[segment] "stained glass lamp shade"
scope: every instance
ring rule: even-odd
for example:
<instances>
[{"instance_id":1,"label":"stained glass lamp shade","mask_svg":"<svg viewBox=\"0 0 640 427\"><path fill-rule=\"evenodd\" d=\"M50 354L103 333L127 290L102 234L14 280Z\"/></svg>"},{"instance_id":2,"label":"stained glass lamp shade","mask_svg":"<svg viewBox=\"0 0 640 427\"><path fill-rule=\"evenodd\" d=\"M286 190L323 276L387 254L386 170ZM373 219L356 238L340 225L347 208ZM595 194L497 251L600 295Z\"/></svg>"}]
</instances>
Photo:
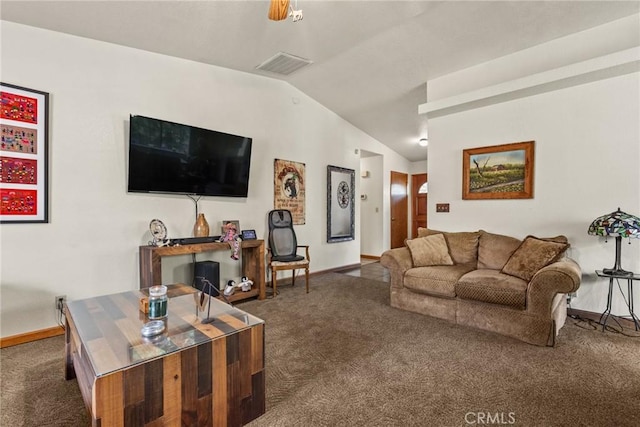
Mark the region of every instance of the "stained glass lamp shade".
<instances>
[{"instance_id":1,"label":"stained glass lamp shade","mask_svg":"<svg viewBox=\"0 0 640 427\"><path fill-rule=\"evenodd\" d=\"M602 269L605 274L623 275L624 276L633 275L633 273L623 270L620 265L621 245L622 237L633 238L640 238L640 218L634 216L621 211L619 207L618 210L609 214L596 218L591 224L588 229L588 234L607 237L612 236L616 236L616 247L615 264L613 268L609 269Z\"/></svg>"}]
</instances>

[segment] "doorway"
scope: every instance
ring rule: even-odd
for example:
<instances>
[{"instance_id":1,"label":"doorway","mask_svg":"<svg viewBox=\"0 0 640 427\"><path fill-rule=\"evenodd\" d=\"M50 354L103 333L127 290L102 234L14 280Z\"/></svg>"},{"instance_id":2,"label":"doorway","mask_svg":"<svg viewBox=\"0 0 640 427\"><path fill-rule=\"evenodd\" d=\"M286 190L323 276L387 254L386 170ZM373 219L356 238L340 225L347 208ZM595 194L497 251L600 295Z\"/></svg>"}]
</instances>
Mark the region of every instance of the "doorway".
<instances>
[{"instance_id":1,"label":"doorway","mask_svg":"<svg viewBox=\"0 0 640 427\"><path fill-rule=\"evenodd\" d=\"M361 256L378 259L385 249L385 245L387 229L384 223L385 219L383 213L388 202L385 198L384 183L385 177L383 155L365 150L360 150L360 172L359 176L360 204L360 220L358 224L360 231L360 252Z\"/></svg>"},{"instance_id":2,"label":"doorway","mask_svg":"<svg viewBox=\"0 0 640 427\"><path fill-rule=\"evenodd\" d=\"M428 196L427 189L428 191L427 182L428 176L425 172L424 174L418 174L412 175L412 183L411 187L412 197L412 238L418 237L417 231L419 227L427 228L427 202Z\"/></svg>"},{"instance_id":3,"label":"doorway","mask_svg":"<svg viewBox=\"0 0 640 427\"><path fill-rule=\"evenodd\" d=\"M408 193L407 189L408 179L408 174L391 171L390 182L390 248L404 247L404 243L407 238L408 224Z\"/></svg>"}]
</instances>

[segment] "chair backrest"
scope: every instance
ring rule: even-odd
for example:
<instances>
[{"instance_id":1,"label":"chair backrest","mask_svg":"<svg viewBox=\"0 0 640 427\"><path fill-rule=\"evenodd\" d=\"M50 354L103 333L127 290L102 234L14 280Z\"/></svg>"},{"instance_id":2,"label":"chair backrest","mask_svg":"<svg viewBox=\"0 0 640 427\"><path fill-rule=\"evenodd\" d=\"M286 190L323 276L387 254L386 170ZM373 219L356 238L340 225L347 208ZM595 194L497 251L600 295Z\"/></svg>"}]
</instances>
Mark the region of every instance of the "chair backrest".
<instances>
[{"instance_id":1,"label":"chair backrest","mask_svg":"<svg viewBox=\"0 0 640 427\"><path fill-rule=\"evenodd\" d=\"M305 258L296 255L297 247L297 240L295 232L293 228L293 219L290 211L283 209L277 209L269 212L268 216L269 238L269 245L272 252L272 259L282 261L290 261L299 260Z\"/></svg>"}]
</instances>

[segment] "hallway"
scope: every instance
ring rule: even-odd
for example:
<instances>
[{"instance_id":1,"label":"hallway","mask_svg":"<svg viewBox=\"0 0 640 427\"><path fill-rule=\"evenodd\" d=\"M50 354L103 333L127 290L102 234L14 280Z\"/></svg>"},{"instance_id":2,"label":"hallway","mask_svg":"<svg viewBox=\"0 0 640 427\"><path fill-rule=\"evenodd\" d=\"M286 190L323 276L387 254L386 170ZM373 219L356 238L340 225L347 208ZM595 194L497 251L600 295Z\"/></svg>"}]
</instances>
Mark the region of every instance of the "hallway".
<instances>
[{"instance_id":1,"label":"hallway","mask_svg":"<svg viewBox=\"0 0 640 427\"><path fill-rule=\"evenodd\" d=\"M390 278L388 270L381 265L378 260L369 259L361 258L361 266L357 268L340 271L340 273L358 277L360 277L378 281L386 282L390 282Z\"/></svg>"}]
</instances>

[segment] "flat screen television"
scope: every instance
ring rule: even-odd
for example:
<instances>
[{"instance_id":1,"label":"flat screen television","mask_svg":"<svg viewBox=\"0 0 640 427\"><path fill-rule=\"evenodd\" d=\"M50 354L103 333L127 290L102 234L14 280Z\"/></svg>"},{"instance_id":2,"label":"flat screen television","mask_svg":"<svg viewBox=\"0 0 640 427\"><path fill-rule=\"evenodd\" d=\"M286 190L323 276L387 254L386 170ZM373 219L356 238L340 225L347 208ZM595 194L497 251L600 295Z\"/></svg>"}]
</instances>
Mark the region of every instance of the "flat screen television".
<instances>
[{"instance_id":1,"label":"flat screen television","mask_svg":"<svg viewBox=\"0 0 640 427\"><path fill-rule=\"evenodd\" d=\"M234 135L137 115L130 115L128 182L128 192L171 193L208 196L247 197L248 191L252 138Z\"/></svg>"}]
</instances>

